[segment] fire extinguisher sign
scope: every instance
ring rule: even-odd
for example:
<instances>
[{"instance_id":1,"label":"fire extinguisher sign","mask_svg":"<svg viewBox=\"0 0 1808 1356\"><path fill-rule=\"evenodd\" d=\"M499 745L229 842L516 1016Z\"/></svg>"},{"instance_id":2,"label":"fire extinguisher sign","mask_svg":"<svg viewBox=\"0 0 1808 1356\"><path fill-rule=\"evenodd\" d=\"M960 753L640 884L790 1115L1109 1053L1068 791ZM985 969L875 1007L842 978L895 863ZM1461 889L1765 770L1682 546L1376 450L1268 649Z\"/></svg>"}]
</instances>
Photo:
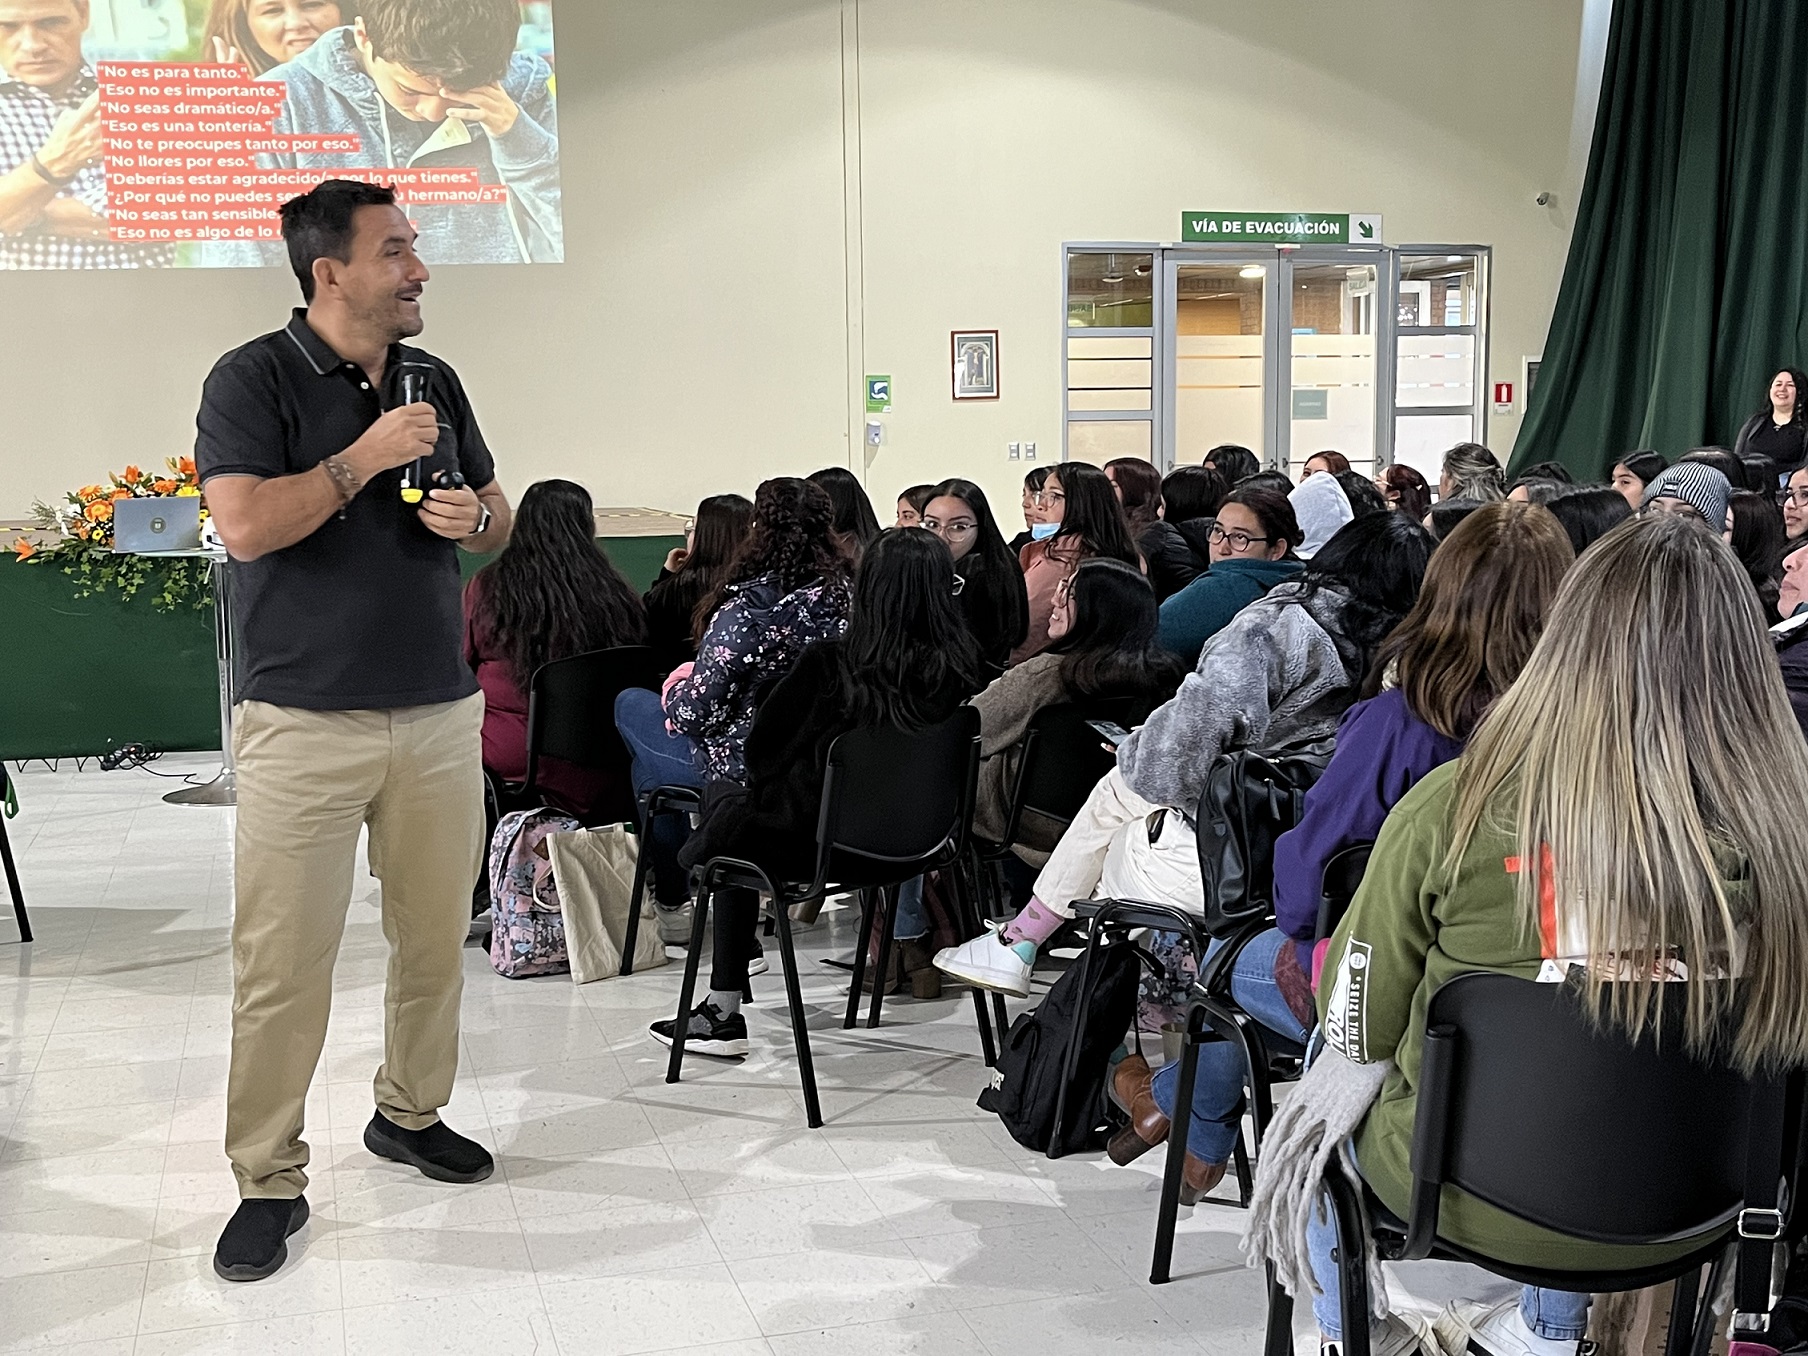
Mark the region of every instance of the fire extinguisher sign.
<instances>
[{"instance_id":1,"label":"fire extinguisher sign","mask_svg":"<svg viewBox=\"0 0 1808 1356\"><path fill-rule=\"evenodd\" d=\"M1493 401L1495 413L1500 414L1511 414L1515 408L1514 389L1514 384L1510 382L1495 382L1493 386Z\"/></svg>"}]
</instances>

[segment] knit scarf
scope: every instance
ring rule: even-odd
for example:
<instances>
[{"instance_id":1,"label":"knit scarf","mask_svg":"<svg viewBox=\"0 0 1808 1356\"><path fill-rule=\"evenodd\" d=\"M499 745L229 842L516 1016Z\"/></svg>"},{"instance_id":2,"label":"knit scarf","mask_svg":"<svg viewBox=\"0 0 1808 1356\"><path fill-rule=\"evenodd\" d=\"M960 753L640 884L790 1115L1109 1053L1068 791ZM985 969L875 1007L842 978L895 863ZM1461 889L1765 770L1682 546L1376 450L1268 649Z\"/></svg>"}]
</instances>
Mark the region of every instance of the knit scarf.
<instances>
[{"instance_id":1,"label":"knit scarf","mask_svg":"<svg viewBox=\"0 0 1808 1356\"><path fill-rule=\"evenodd\" d=\"M1357 1065L1328 1045L1319 1054L1278 1111L1263 1137L1248 1221L1241 1243L1251 1268L1272 1262L1279 1283L1296 1298L1319 1292L1306 1245L1310 1211L1329 1211L1321 1186L1328 1162L1360 1125L1394 1066L1391 1060ZM1388 1312L1384 1276L1372 1249L1364 1249L1376 1318Z\"/></svg>"}]
</instances>

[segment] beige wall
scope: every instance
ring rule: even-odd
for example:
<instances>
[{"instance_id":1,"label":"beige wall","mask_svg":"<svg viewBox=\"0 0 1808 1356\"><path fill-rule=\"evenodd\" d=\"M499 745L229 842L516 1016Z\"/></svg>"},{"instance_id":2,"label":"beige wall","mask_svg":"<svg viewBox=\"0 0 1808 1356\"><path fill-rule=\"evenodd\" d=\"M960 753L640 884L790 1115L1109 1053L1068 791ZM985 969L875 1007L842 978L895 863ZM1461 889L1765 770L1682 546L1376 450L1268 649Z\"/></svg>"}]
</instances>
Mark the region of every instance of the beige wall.
<instances>
[{"instance_id":1,"label":"beige wall","mask_svg":"<svg viewBox=\"0 0 1808 1356\"><path fill-rule=\"evenodd\" d=\"M584 480L601 503L687 508L701 495L839 461L865 470L883 518L898 487L959 472L982 482L1011 521L1021 465L1006 460L1007 441L1036 440L1048 458L1060 449L1061 241L1172 239L1186 207L1382 211L1390 240L1493 244L1494 378L1518 381L1520 354L1539 351L1565 252L1577 167L1570 145L1584 0L1378 0L1335 6L1309 0L560 0L556 7L565 162L566 266L444 268L429 287L427 344L461 367L510 488L556 473ZM198 385L218 353L284 321L293 283L272 272L186 272L136 275L0 274L0 518L119 465L188 451ZM948 333L954 328L1000 329L1002 400L957 405L949 398ZM863 372L892 373L898 401L876 455L859 445ZM1491 441L1510 448L1513 421L1496 418ZM1558 192L1555 211L1533 205L1541 189Z\"/></svg>"}]
</instances>

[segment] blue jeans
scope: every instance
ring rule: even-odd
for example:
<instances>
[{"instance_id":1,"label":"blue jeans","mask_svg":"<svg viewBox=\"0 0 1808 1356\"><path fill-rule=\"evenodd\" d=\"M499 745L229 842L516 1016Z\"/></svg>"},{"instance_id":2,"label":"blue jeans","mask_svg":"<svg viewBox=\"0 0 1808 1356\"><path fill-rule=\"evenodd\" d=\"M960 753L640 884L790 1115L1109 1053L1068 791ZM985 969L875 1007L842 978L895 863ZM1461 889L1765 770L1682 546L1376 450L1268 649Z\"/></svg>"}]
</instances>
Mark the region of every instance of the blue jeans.
<instances>
[{"instance_id":1,"label":"blue jeans","mask_svg":"<svg viewBox=\"0 0 1808 1356\"><path fill-rule=\"evenodd\" d=\"M1332 1255L1336 1244L1336 1227L1330 1218L1328 1198L1323 1201L1325 1216L1322 1220L1316 1210L1309 1215L1308 1244L1313 1273L1321 1293L1313 1296L1312 1305L1316 1323L1326 1339L1339 1340L1342 1336L1342 1319L1337 1267ZM1520 1301L1520 1315L1531 1331L1540 1337L1559 1342L1580 1341L1585 1335L1591 1295L1527 1287L1523 1288Z\"/></svg>"},{"instance_id":2,"label":"blue jeans","mask_svg":"<svg viewBox=\"0 0 1808 1356\"><path fill-rule=\"evenodd\" d=\"M1193 1155L1208 1163L1219 1164L1229 1161L1237 1137L1243 1097L1245 1070L1238 1048L1229 1042L1214 1040L1200 1045L1187 1147ZM1254 939L1239 955L1232 968L1230 991L1238 1006L1272 1032L1303 1045L1308 1033L1289 1008L1274 979L1274 965L1281 948L1294 943L1278 929L1271 929ZM1153 1086L1155 1100L1163 1111L1172 1116L1178 1082L1178 1061L1157 1072ZM1215 954L1224 943L1214 940L1207 956Z\"/></svg>"},{"instance_id":3,"label":"blue jeans","mask_svg":"<svg viewBox=\"0 0 1808 1356\"><path fill-rule=\"evenodd\" d=\"M631 755L631 777L637 808L645 794L660 786L686 786L702 791L705 776L697 765L695 744L689 737L667 730L660 694L644 689L627 689L618 696L614 712L616 726ZM643 848L650 853L655 901L662 906L676 909L688 898L688 877L678 864L676 855L691 832L685 816L664 814L649 826L643 824Z\"/></svg>"}]
</instances>

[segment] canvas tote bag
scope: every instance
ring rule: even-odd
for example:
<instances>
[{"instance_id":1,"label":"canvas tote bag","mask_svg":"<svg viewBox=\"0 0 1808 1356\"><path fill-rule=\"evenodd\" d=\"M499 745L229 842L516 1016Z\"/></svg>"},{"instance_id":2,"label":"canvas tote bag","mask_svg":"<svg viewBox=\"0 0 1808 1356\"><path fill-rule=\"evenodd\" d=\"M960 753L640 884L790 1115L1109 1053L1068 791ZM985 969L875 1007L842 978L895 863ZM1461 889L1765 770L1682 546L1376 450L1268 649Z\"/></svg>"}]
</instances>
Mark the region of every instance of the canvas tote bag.
<instances>
[{"instance_id":1,"label":"canvas tote bag","mask_svg":"<svg viewBox=\"0 0 1808 1356\"><path fill-rule=\"evenodd\" d=\"M572 980L579 985L620 974L637 858L637 841L624 825L611 825L600 828L553 834L548 839L554 879L561 903ZM636 972L665 965L667 959L655 925L643 920L632 965Z\"/></svg>"}]
</instances>

